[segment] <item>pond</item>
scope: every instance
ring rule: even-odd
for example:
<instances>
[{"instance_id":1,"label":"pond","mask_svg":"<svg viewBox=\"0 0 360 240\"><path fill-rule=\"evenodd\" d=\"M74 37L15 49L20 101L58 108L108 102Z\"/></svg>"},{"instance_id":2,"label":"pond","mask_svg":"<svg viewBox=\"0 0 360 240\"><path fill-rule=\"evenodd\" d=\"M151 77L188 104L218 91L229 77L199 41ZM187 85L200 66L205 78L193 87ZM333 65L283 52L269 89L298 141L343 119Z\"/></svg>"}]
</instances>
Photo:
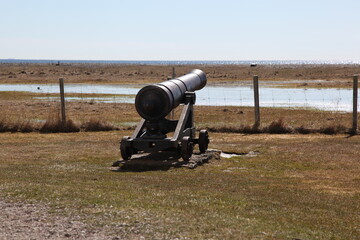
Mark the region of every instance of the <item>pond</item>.
<instances>
[{"instance_id":1,"label":"pond","mask_svg":"<svg viewBox=\"0 0 360 240\"><path fill-rule=\"evenodd\" d=\"M322 88L317 89L309 88L277 88L266 85L259 88L260 96L260 106L265 107L307 108L311 108L329 111L343 111L348 112L352 111L352 89L342 89ZM196 105L217 106L254 106L253 91L252 86L246 85L237 85L235 86L207 86L203 89L196 92L197 100ZM79 84L65 84L65 93L88 94L110 94L115 95L110 97L69 97L66 101L98 101L112 103L134 103L135 96L142 86L136 85L121 85ZM0 84L0 91L14 91L44 93L59 93L59 88L58 84ZM48 100L59 100L55 97L49 97ZM117 95L131 95L129 96L115 96Z\"/></svg>"}]
</instances>

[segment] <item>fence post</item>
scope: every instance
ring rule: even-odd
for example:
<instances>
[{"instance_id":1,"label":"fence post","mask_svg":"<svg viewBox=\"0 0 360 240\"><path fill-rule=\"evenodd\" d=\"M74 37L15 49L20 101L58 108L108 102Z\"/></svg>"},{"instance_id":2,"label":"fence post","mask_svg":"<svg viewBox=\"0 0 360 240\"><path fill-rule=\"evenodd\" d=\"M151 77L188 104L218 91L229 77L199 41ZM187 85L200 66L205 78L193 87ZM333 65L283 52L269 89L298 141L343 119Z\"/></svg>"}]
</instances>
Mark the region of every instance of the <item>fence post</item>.
<instances>
[{"instance_id":1,"label":"fence post","mask_svg":"<svg viewBox=\"0 0 360 240\"><path fill-rule=\"evenodd\" d=\"M358 104L358 75L354 75L353 78L353 122L352 133L355 134L357 133L358 124L357 126L358 119L358 110L357 112Z\"/></svg>"},{"instance_id":2,"label":"fence post","mask_svg":"<svg viewBox=\"0 0 360 240\"><path fill-rule=\"evenodd\" d=\"M172 67L172 79L175 79L176 75L175 71L175 67ZM172 109L171 114L171 120L174 120L174 109Z\"/></svg>"},{"instance_id":3,"label":"fence post","mask_svg":"<svg viewBox=\"0 0 360 240\"><path fill-rule=\"evenodd\" d=\"M260 126L260 115L259 98L259 91L258 80L258 76L254 75L256 76L253 76L253 80L254 94L255 116L255 122L254 127L257 128Z\"/></svg>"},{"instance_id":4,"label":"fence post","mask_svg":"<svg viewBox=\"0 0 360 240\"><path fill-rule=\"evenodd\" d=\"M64 80L63 78L59 78L60 91L61 105L61 120L64 127L66 124L66 116L65 105L64 88Z\"/></svg>"},{"instance_id":5,"label":"fence post","mask_svg":"<svg viewBox=\"0 0 360 240\"><path fill-rule=\"evenodd\" d=\"M172 78L173 80L176 76L175 69L175 67L172 67Z\"/></svg>"}]
</instances>

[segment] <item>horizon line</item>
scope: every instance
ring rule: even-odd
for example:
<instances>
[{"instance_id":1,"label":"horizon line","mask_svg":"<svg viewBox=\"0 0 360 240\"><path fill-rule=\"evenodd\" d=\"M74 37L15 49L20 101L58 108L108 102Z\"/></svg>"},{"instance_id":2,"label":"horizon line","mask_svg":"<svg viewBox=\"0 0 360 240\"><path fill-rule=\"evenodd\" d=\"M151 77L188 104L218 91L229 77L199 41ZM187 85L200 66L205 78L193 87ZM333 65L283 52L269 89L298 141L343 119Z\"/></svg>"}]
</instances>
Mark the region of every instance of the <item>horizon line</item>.
<instances>
[{"instance_id":1,"label":"horizon line","mask_svg":"<svg viewBox=\"0 0 360 240\"><path fill-rule=\"evenodd\" d=\"M165 60L155 59L115 59L117 60L111 59L68 59L36 58L0 58L0 61L101 61L124 62L270 62L274 61L279 62L294 62L298 61L311 62L353 62L360 63L360 60L344 59L345 60L335 59L248 59L228 60L212 59L192 60L188 60L184 59L180 60L169 59Z\"/></svg>"}]
</instances>

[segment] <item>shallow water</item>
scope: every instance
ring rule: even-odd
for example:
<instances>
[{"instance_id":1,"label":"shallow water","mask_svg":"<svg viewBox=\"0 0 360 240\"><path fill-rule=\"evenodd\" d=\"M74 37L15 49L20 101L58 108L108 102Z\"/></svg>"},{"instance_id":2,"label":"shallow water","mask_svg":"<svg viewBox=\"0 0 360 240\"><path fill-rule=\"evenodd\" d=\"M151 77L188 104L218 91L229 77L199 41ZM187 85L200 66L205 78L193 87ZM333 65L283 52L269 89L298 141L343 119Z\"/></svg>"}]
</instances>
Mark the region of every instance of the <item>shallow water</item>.
<instances>
[{"instance_id":1,"label":"shallow water","mask_svg":"<svg viewBox=\"0 0 360 240\"><path fill-rule=\"evenodd\" d=\"M64 89L66 93L84 93L107 94L133 94L135 95L138 91L140 87L135 85L132 87L128 85L111 85L103 84L105 85L77 84L65 84ZM0 91L20 91L25 92L46 93L59 93L59 84L0 84Z\"/></svg>"},{"instance_id":2,"label":"shallow water","mask_svg":"<svg viewBox=\"0 0 360 240\"><path fill-rule=\"evenodd\" d=\"M352 89L334 89L328 88L320 89L280 88L270 87L266 84L265 87L260 87L260 106L265 107L282 107L291 108L295 107L308 108L312 108L329 111L352 111ZM216 106L253 106L254 104L252 87L248 85L240 86L208 86L201 90L196 92L197 100L197 105ZM92 97L70 97L66 99L69 101L98 101L112 103L133 103L136 95L141 86L132 85L100 85L78 84L65 84L65 93L75 93L84 94L88 93L103 94L134 95L132 96ZM59 93L59 88L58 84L0 84L0 91L17 91L43 93ZM53 97L41 99L56 100L59 98Z\"/></svg>"},{"instance_id":3,"label":"shallow water","mask_svg":"<svg viewBox=\"0 0 360 240\"><path fill-rule=\"evenodd\" d=\"M267 107L291 107L312 108L330 111L352 111L352 90L348 89L312 89L286 88L263 87L259 89L260 101L260 106ZM253 91L252 87L207 87L198 93L197 98L202 100L200 101L206 103L201 105L232 106L254 106Z\"/></svg>"}]
</instances>

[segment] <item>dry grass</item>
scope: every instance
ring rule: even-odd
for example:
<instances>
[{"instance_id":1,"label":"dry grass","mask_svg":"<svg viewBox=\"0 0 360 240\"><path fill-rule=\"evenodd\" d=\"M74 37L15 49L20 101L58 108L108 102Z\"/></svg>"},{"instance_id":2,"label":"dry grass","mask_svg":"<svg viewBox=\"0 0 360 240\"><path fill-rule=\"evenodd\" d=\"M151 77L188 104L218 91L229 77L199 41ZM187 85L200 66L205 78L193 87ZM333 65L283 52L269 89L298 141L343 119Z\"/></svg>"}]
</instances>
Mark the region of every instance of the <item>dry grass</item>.
<instances>
[{"instance_id":1,"label":"dry grass","mask_svg":"<svg viewBox=\"0 0 360 240\"><path fill-rule=\"evenodd\" d=\"M351 113L317 111L315 110L293 109L269 108L261 108L261 127L257 128L254 127L254 113L252 107L233 107L195 106L195 122L198 129L206 128L214 132L222 132L245 133L249 134L258 133L287 133L308 134L313 133L336 134L348 133L352 125L352 117ZM61 128L57 112L59 112L59 103L57 102L36 100L28 98L21 92L18 97L16 93L4 96L0 104L4 117L0 122L0 131L24 132L37 131L42 128L43 121L46 121L44 131L68 131ZM70 127L76 125L71 131L78 131L79 126L84 131L103 130L133 129L140 119L135 109L133 104L117 103L81 102L66 102L67 117L75 122L70 123ZM178 118L182 108L180 107L175 110L175 119ZM6 96L11 96L11 100L6 100ZM31 95L32 98L37 95Z\"/></svg>"},{"instance_id":2,"label":"dry grass","mask_svg":"<svg viewBox=\"0 0 360 240\"><path fill-rule=\"evenodd\" d=\"M48 119L42 127L41 126L40 132L43 133L59 133L64 132L62 133L71 132L79 132L81 128L70 119L66 120L66 122L62 122L59 117L55 119Z\"/></svg>"},{"instance_id":3,"label":"dry grass","mask_svg":"<svg viewBox=\"0 0 360 240\"><path fill-rule=\"evenodd\" d=\"M277 120L279 121L274 121L267 127L263 128L263 132L279 134L292 133L294 133L294 129L286 124L284 120L282 119Z\"/></svg>"},{"instance_id":4,"label":"dry grass","mask_svg":"<svg viewBox=\"0 0 360 240\"><path fill-rule=\"evenodd\" d=\"M31 121L26 121L20 122L20 121L12 123L8 123L3 119L1 120L0 121L0 132L11 132L13 133L18 132L27 133L37 131L39 130L37 125L30 122Z\"/></svg>"},{"instance_id":5,"label":"dry grass","mask_svg":"<svg viewBox=\"0 0 360 240\"><path fill-rule=\"evenodd\" d=\"M115 105L111 104L99 104L95 102L66 102L68 120L66 126L62 124L59 115L59 106L58 102L52 102L28 99L24 100L22 92L19 99L16 94L12 94L12 100L3 100L0 102L0 106L5 117L0 119L0 132L35 132L39 131L44 133L55 132L77 132L81 130L88 131L100 131L119 130L121 127L112 123L116 123L119 124L119 116L122 121L122 116L130 116L122 111L129 109L129 105L124 106L120 104ZM135 125L138 117L135 117L135 113L132 113L135 119L133 123L122 126L126 129ZM105 115L105 119L101 117Z\"/></svg>"},{"instance_id":6,"label":"dry grass","mask_svg":"<svg viewBox=\"0 0 360 240\"><path fill-rule=\"evenodd\" d=\"M332 135L340 133L345 133L345 132L349 133L351 131L344 126L342 125L331 125L333 126L323 127L325 128L320 128L320 132L326 134Z\"/></svg>"},{"instance_id":7,"label":"dry grass","mask_svg":"<svg viewBox=\"0 0 360 240\"><path fill-rule=\"evenodd\" d=\"M8 123L4 120L0 120L0 132L9 132L16 133L14 132L28 133L32 132L49 133L62 133L79 132L80 130L87 131L107 131L120 130L119 126L115 126L108 122L101 120L91 119L88 121L81 124L77 124L72 119L68 119L65 124L61 121L58 115L53 115L47 119L44 124L35 124L29 121L20 122L12 123ZM124 129L133 129L133 127L128 127Z\"/></svg>"},{"instance_id":8,"label":"dry grass","mask_svg":"<svg viewBox=\"0 0 360 240\"><path fill-rule=\"evenodd\" d=\"M24 122L17 124L15 128L14 129L15 131L13 132L17 132L28 133L38 130L37 126L29 121L24 121Z\"/></svg>"},{"instance_id":9,"label":"dry grass","mask_svg":"<svg viewBox=\"0 0 360 240\"><path fill-rule=\"evenodd\" d=\"M285 123L293 128L314 129L318 129L330 126L344 125L347 128L351 128L352 124L352 113L333 112L299 109L273 108L260 108L261 116L261 126L267 126L280 119ZM196 106L195 119L198 127L212 127L210 128L226 127L230 128L233 127L238 128L242 126L252 126L254 123L254 110L250 107L220 107L200 106Z\"/></svg>"},{"instance_id":10,"label":"dry grass","mask_svg":"<svg viewBox=\"0 0 360 240\"><path fill-rule=\"evenodd\" d=\"M246 126L242 125L238 127L234 126L223 126L211 127L207 127L207 130L213 132L231 133L246 133L250 134L259 133L259 128L254 126ZM201 129L200 127L199 129Z\"/></svg>"},{"instance_id":11,"label":"dry grass","mask_svg":"<svg viewBox=\"0 0 360 240\"><path fill-rule=\"evenodd\" d=\"M171 75L172 66L152 65L122 65L90 64L82 64L62 65L58 66L49 64L0 64L0 83L57 83L59 77L64 77L67 83L99 83L136 84L153 83L165 80ZM265 65L252 68L247 65L176 65L176 73L179 77L194 68L199 68L206 71L210 83L219 84L247 80L251 80L253 75L258 75L261 81L274 80L317 80L319 79L332 81L320 83L307 83L307 87L347 87L351 86L351 79L353 75L360 72L360 65Z\"/></svg>"},{"instance_id":12,"label":"dry grass","mask_svg":"<svg viewBox=\"0 0 360 240\"><path fill-rule=\"evenodd\" d=\"M249 107L235 107L195 106L195 122L198 129L205 128L215 132L252 133L298 133L302 134L317 133L334 134L347 132L352 126L352 113L318 111L314 110L273 108L261 108L261 127L257 129L253 127L254 121L254 115L253 108ZM118 128L132 128L137 124L140 119L133 104L119 103L79 102L66 102L67 116L75 122L82 123L78 126L93 125L104 125L103 129L113 126L114 131ZM34 124L34 130L41 128L41 122L48 119L49 116L59 111L59 103L55 102L30 99L24 100L24 95L19 99L16 98L16 94L12 94L12 100L8 100L4 99L0 102L0 106L7 120L1 124L18 123L21 125L25 123ZM182 108L180 107L175 110L175 119L178 118Z\"/></svg>"},{"instance_id":13,"label":"dry grass","mask_svg":"<svg viewBox=\"0 0 360 240\"><path fill-rule=\"evenodd\" d=\"M338 134L343 134L350 133L351 130L342 125L333 125L316 129L312 129L304 127L305 126L295 127L289 126L283 119L279 119L270 123L270 125L263 127L256 127L256 125L248 126L241 125L240 127L231 126L229 127L225 126L209 127L207 129L212 132L233 133L256 134L262 133L275 134L302 134L319 133L331 135Z\"/></svg>"},{"instance_id":14,"label":"dry grass","mask_svg":"<svg viewBox=\"0 0 360 240\"><path fill-rule=\"evenodd\" d=\"M0 132L7 132L8 130L8 129L7 125L3 119L1 119L0 122Z\"/></svg>"},{"instance_id":15,"label":"dry grass","mask_svg":"<svg viewBox=\"0 0 360 240\"><path fill-rule=\"evenodd\" d=\"M102 120L96 119L90 119L89 121L84 123L81 127L86 131L105 131L120 130L120 128Z\"/></svg>"}]
</instances>

